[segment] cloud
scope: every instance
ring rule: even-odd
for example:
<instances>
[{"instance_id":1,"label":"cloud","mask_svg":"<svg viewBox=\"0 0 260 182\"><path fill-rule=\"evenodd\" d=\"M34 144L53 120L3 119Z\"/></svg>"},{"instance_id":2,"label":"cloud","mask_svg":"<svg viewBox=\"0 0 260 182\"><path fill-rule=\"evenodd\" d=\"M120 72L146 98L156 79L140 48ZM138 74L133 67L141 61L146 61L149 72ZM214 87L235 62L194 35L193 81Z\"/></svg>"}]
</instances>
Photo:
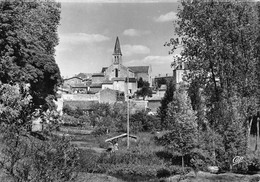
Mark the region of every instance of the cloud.
<instances>
[{"instance_id":1,"label":"cloud","mask_svg":"<svg viewBox=\"0 0 260 182\"><path fill-rule=\"evenodd\" d=\"M146 65L150 64L151 65L161 65L166 64L170 65L173 60L173 55L169 55L167 56L147 56L144 58L140 60L141 59L136 60L132 60L127 63L130 65Z\"/></svg>"},{"instance_id":2,"label":"cloud","mask_svg":"<svg viewBox=\"0 0 260 182\"><path fill-rule=\"evenodd\" d=\"M126 29L125 31L124 29L123 35L134 37L135 36L139 36L151 33L151 32L147 30L148 31L144 31L133 29Z\"/></svg>"},{"instance_id":3,"label":"cloud","mask_svg":"<svg viewBox=\"0 0 260 182\"><path fill-rule=\"evenodd\" d=\"M94 43L106 41L110 39L110 38L100 34L94 34L78 33L69 33L65 34L60 34L60 42L63 43L77 44Z\"/></svg>"},{"instance_id":4,"label":"cloud","mask_svg":"<svg viewBox=\"0 0 260 182\"><path fill-rule=\"evenodd\" d=\"M155 21L158 22L165 22L172 21L176 19L177 19L177 13L172 11L166 14L158 16L160 17L155 18Z\"/></svg>"},{"instance_id":5,"label":"cloud","mask_svg":"<svg viewBox=\"0 0 260 182\"><path fill-rule=\"evenodd\" d=\"M122 54L125 56L130 56L136 54L148 54L150 53L150 49L147 47L143 45L133 45L125 44L127 45L122 45Z\"/></svg>"}]
</instances>

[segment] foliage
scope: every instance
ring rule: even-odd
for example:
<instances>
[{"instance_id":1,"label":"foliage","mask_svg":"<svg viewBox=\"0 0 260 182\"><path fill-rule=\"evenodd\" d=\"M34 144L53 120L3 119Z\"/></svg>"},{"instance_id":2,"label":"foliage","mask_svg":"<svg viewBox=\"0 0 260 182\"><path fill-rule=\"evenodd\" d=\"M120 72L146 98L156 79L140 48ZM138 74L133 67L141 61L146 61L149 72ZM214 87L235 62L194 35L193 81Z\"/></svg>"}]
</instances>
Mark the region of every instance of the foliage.
<instances>
[{"instance_id":1,"label":"foliage","mask_svg":"<svg viewBox=\"0 0 260 182\"><path fill-rule=\"evenodd\" d=\"M130 128L131 132L135 133L142 132L149 132L154 131L159 128L159 120L156 116L150 115L148 115L148 113L144 111L139 111L131 115L130 120Z\"/></svg>"},{"instance_id":2,"label":"foliage","mask_svg":"<svg viewBox=\"0 0 260 182\"><path fill-rule=\"evenodd\" d=\"M212 148L210 151L208 145L201 142L204 151L211 153L217 165L225 169L230 169L233 157L237 155L243 155L247 152L246 143L249 141L252 119L256 115L259 108L259 74L258 70L259 66L259 3L253 3L249 1L227 1L224 3L221 1L182 1L182 7L177 14L178 18L175 22L175 26L176 38L173 38L165 45L172 46L171 52L172 54L180 43L183 48L180 55L175 60L171 66L185 62L190 70L186 77L189 84L190 82L189 94L192 99L192 106L197 111L198 123L201 130L199 135L211 131L218 138L212 137Z\"/></svg>"},{"instance_id":3,"label":"foliage","mask_svg":"<svg viewBox=\"0 0 260 182\"><path fill-rule=\"evenodd\" d=\"M157 78L156 80L156 84L155 82L157 88L160 88L161 86L161 85L165 84L166 86L167 82L165 78Z\"/></svg>"},{"instance_id":4,"label":"foliage","mask_svg":"<svg viewBox=\"0 0 260 182\"><path fill-rule=\"evenodd\" d=\"M146 96L151 97L152 95L152 88L151 90L149 82L141 80L143 79L141 77L138 81L138 86L139 90L137 90L136 95L139 96L143 97L143 99L144 101Z\"/></svg>"},{"instance_id":5,"label":"foliage","mask_svg":"<svg viewBox=\"0 0 260 182\"><path fill-rule=\"evenodd\" d=\"M81 125L81 123L79 119L69 115L65 114L62 116L63 125L68 126L77 126Z\"/></svg>"},{"instance_id":6,"label":"foliage","mask_svg":"<svg viewBox=\"0 0 260 182\"><path fill-rule=\"evenodd\" d=\"M84 115L83 110L78 107L75 109L74 109L68 105L64 105L63 108L63 112L67 114L68 115L72 116L76 118L80 118L79 117Z\"/></svg>"},{"instance_id":7,"label":"foliage","mask_svg":"<svg viewBox=\"0 0 260 182\"><path fill-rule=\"evenodd\" d=\"M89 114L89 121L88 121L95 129L94 133L98 135L101 135L107 133L116 132L114 131L122 132L126 131L126 105L125 103L121 104L117 104L111 105L107 103L98 103L92 105L91 108L94 111Z\"/></svg>"},{"instance_id":8,"label":"foliage","mask_svg":"<svg viewBox=\"0 0 260 182\"><path fill-rule=\"evenodd\" d=\"M168 105L173 99L175 88L175 86L174 86L172 81L171 81L167 84L167 88L164 96L161 101L161 105L158 110L157 113L158 111L158 116L160 117L161 123L161 128L163 129L167 129L167 126L165 124L165 117L166 119Z\"/></svg>"},{"instance_id":9,"label":"foliage","mask_svg":"<svg viewBox=\"0 0 260 182\"><path fill-rule=\"evenodd\" d=\"M177 90L173 100L169 105L168 108L166 120L167 127L170 131L164 135L162 140L163 142L162 144L169 150L175 153L180 156L182 156L183 160L182 166L184 167L184 156L190 154L193 149L197 147L197 128L196 117L195 113L192 109L190 102L190 101L186 92L184 89L180 89L178 90Z\"/></svg>"},{"instance_id":10,"label":"foliage","mask_svg":"<svg viewBox=\"0 0 260 182\"><path fill-rule=\"evenodd\" d=\"M50 110L41 114L44 127L43 131L39 132L32 132L31 129L33 116L30 115L28 110L31 99L27 85L19 85L17 84L13 86L7 84L3 84L0 88L1 96L1 111L0 115L1 133L1 150L0 167L13 181L53 181L57 180L66 181L73 179L73 173L77 166L77 150L71 146L69 140L52 135L52 131L56 129L60 121L58 115L54 112Z\"/></svg>"},{"instance_id":11,"label":"foliage","mask_svg":"<svg viewBox=\"0 0 260 182\"><path fill-rule=\"evenodd\" d=\"M1 33L0 38L0 65L1 69L0 76L0 82L13 84L14 83L30 83L30 94L32 97L31 107L38 108L42 105L44 110L50 107L54 107L54 103L51 103L52 99L55 98L55 94L57 87L61 82L61 79L59 69L54 59L54 48L58 43L57 28L60 18L60 5L53 1L39 1L35 0L28 2L16 0L12 1L0 1L0 29Z\"/></svg>"}]
</instances>

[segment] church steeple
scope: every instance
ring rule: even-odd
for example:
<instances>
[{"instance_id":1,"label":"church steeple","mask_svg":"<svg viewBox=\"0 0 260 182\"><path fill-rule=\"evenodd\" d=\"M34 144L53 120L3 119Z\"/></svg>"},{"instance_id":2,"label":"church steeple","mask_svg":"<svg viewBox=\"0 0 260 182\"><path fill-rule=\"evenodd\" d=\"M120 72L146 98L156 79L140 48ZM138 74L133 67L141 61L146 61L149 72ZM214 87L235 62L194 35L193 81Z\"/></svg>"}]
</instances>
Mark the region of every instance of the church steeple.
<instances>
[{"instance_id":1,"label":"church steeple","mask_svg":"<svg viewBox=\"0 0 260 182\"><path fill-rule=\"evenodd\" d=\"M122 56L120 45L119 39L117 36L115 45L114 49L114 51L113 55L121 55Z\"/></svg>"},{"instance_id":2,"label":"church steeple","mask_svg":"<svg viewBox=\"0 0 260 182\"><path fill-rule=\"evenodd\" d=\"M113 58L113 64L119 64L120 63L121 65L122 58L121 60L122 55L120 45L119 39L117 36L114 49Z\"/></svg>"}]
</instances>

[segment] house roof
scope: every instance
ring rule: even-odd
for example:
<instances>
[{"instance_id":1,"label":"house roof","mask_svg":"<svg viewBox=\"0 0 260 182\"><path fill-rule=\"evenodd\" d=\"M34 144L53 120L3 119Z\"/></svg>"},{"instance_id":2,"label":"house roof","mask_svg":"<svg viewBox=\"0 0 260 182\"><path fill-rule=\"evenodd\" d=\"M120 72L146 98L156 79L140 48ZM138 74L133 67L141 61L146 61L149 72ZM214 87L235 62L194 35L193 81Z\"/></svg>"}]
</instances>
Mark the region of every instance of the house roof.
<instances>
[{"instance_id":1,"label":"house roof","mask_svg":"<svg viewBox=\"0 0 260 182\"><path fill-rule=\"evenodd\" d=\"M71 84L71 87L74 88L87 88L87 85L85 84Z\"/></svg>"},{"instance_id":2,"label":"house roof","mask_svg":"<svg viewBox=\"0 0 260 182\"><path fill-rule=\"evenodd\" d=\"M112 81L125 81L125 77L118 77L116 78L112 78Z\"/></svg>"},{"instance_id":3,"label":"house roof","mask_svg":"<svg viewBox=\"0 0 260 182\"><path fill-rule=\"evenodd\" d=\"M91 78L92 74L93 73L80 73L75 76L78 77L79 77L83 79L87 79Z\"/></svg>"},{"instance_id":4,"label":"house roof","mask_svg":"<svg viewBox=\"0 0 260 182\"><path fill-rule=\"evenodd\" d=\"M149 69L149 66L132 66L127 68L131 69L134 73L148 73Z\"/></svg>"},{"instance_id":5,"label":"house roof","mask_svg":"<svg viewBox=\"0 0 260 182\"><path fill-rule=\"evenodd\" d=\"M102 83L92 83L90 86L90 88L101 88L102 87Z\"/></svg>"},{"instance_id":6,"label":"house roof","mask_svg":"<svg viewBox=\"0 0 260 182\"><path fill-rule=\"evenodd\" d=\"M101 83L104 84L113 84L113 81L109 80L105 80Z\"/></svg>"},{"instance_id":7,"label":"house roof","mask_svg":"<svg viewBox=\"0 0 260 182\"><path fill-rule=\"evenodd\" d=\"M104 73L95 73L91 75L93 76L91 77L104 77Z\"/></svg>"},{"instance_id":8,"label":"house roof","mask_svg":"<svg viewBox=\"0 0 260 182\"><path fill-rule=\"evenodd\" d=\"M136 82L137 81L136 78L129 78L129 81L127 77L126 76L125 81L126 82Z\"/></svg>"},{"instance_id":9,"label":"house roof","mask_svg":"<svg viewBox=\"0 0 260 182\"><path fill-rule=\"evenodd\" d=\"M62 79L65 81L73 79L78 79L82 81L82 78L75 76L73 77L69 77L71 78Z\"/></svg>"}]
</instances>

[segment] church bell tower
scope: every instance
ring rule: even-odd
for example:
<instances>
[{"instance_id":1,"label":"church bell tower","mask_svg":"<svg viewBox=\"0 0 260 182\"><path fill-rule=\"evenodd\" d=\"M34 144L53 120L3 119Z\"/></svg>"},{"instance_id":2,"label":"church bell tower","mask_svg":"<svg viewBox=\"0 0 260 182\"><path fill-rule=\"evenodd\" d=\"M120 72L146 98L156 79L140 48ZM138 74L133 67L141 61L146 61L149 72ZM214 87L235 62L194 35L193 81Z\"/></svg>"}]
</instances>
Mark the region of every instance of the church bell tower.
<instances>
[{"instance_id":1,"label":"church bell tower","mask_svg":"<svg viewBox=\"0 0 260 182\"><path fill-rule=\"evenodd\" d=\"M119 40L118 36L116 39L114 50L114 53L112 54L113 56L112 63L115 65L122 64L122 56Z\"/></svg>"}]
</instances>

